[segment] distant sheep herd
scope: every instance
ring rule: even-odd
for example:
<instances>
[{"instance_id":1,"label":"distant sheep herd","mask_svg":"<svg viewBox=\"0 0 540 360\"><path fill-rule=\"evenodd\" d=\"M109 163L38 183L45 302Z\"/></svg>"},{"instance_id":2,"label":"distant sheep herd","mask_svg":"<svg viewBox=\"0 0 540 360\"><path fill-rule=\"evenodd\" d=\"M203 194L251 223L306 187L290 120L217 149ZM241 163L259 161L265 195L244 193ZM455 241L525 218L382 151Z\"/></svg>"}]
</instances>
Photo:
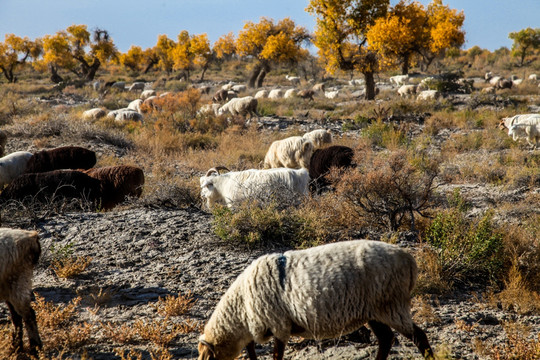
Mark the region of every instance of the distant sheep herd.
<instances>
[{"instance_id":1,"label":"distant sheep herd","mask_svg":"<svg viewBox=\"0 0 540 360\"><path fill-rule=\"evenodd\" d=\"M379 342L378 359L387 359L393 342L393 328L413 342L426 359L433 359L434 355L425 333L413 322L410 311L412 291L416 283L417 267L413 257L396 246L374 241L357 240L262 256L246 268L224 294L205 327L199 341L199 360L234 359L245 346L250 360L256 359L255 343L264 343L274 337L274 359L282 359L287 341L293 335L316 339L333 338L355 330L365 323L369 324ZM0 130L0 188L0 204L30 198L35 201L47 201L53 198L83 199L105 210L110 210L130 197L141 197L145 180L143 170L134 166L125 165L94 168L97 160L94 151L74 146L68 146L35 152L20 151L5 155L8 134ZM200 177L201 196L210 210L220 203L233 209L242 202L272 190L287 191L294 197L306 196L310 192L318 192L332 184L328 175L332 169L354 168L354 150L346 146L332 145L332 133L322 128L302 135L274 141L270 144L261 169L230 171L222 166L213 167ZM27 332L31 353L35 355L42 344L38 331L35 312L30 305L32 294L32 273L41 253L37 232L0 228L0 299L7 303L14 327L13 345L15 349L23 350L23 321ZM253 96L237 97L238 93L247 91L244 85L228 83L213 95L214 104L206 104L199 110L199 114L243 116L258 116L258 98L274 99L295 96L312 101L315 94L320 93L331 99L339 96L339 89L325 90L324 84L317 84L307 90L283 89L260 90ZM107 112L100 108L84 111L83 118L93 120L107 116L118 121L132 120L142 121L141 105L157 97L155 90L145 88L145 83L133 83L128 91L142 91L140 97L124 108ZM540 143L540 114L522 114L500 120L499 127L515 140L523 138L535 149ZM399 96L430 100L438 99L440 92L425 89L423 84L410 84L408 75L390 77L390 83L398 87ZM519 79L502 79L487 73L485 79L497 89L519 84ZM287 75L286 80L296 87L301 83L300 78ZM115 83L116 88L126 90L125 84ZM361 85L362 81L350 81L351 86ZM530 75L528 81L537 81L536 76Z\"/></svg>"}]
</instances>

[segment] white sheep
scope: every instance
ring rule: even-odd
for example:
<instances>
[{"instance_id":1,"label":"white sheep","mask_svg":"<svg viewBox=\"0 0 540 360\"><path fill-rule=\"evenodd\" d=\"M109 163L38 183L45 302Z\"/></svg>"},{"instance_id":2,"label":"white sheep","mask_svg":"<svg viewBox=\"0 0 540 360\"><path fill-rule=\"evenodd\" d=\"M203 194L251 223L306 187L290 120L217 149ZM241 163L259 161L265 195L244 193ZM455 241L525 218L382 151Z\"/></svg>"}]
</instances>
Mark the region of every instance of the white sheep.
<instances>
[{"instance_id":1,"label":"white sheep","mask_svg":"<svg viewBox=\"0 0 540 360\"><path fill-rule=\"evenodd\" d=\"M232 99L218 109L218 115L222 115L228 112L232 115L235 116L239 115L244 116L250 115L250 120L253 115L259 116L257 110L258 100L251 96L247 96L245 97Z\"/></svg>"},{"instance_id":2,"label":"white sheep","mask_svg":"<svg viewBox=\"0 0 540 360\"><path fill-rule=\"evenodd\" d=\"M7 142L7 133L4 131L0 130L0 157L4 155L5 147L5 146Z\"/></svg>"},{"instance_id":3,"label":"white sheep","mask_svg":"<svg viewBox=\"0 0 540 360\"><path fill-rule=\"evenodd\" d=\"M325 91L324 96L329 99L334 99L338 97L340 93L340 90L336 90L332 91Z\"/></svg>"},{"instance_id":4,"label":"white sheep","mask_svg":"<svg viewBox=\"0 0 540 360\"><path fill-rule=\"evenodd\" d=\"M283 97L283 90L281 89L271 89L268 95L269 100L270 99L278 99Z\"/></svg>"},{"instance_id":5,"label":"white sheep","mask_svg":"<svg viewBox=\"0 0 540 360\"><path fill-rule=\"evenodd\" d=\"M537 148L540 143L540 123L539 125L519 123L521 124L515 124L510 126L508 133L508 135L513 137L514 142L520 138L525 138L529 144L535 148Z\"/></svg>"},{"instance_id":6,"label":"white sheep","mask_svg":"<svg viewBox=\"0 0 540 360\"><path fill-rule=\"evenodd\" d=\"M141 113L141 105L143 104L143 100L141 99L137 99L132 101L128 104L127 109L130 109L135 111L139 113Z\"/></svg>"},{"instance_id":7,"label":"white sheep","mask_svg":"<svg viewBox=\"0 0 540 360\"><path fill-rule=\"evenodd\" d=\"M291 168L309 168L311 156L314 150L314 146L312 142L300 136L294 136L284 139L274 141L270 146L265 156L264 163L264 168L278 168L282 167Z\"/></svg>"},{"instance_id":8,"label":"white sheep","mask_svg":"<svg viewBox=\"0 0 540 360\"><path fill-rule=\"evenodd\" d=\"M510 117L504 118L500 121L499 126L500 130L506 129L510 129L512 125L520 124L533 125L540 125L540 114L530 113L532 114L520 114Z\"/></svg>"},{"instance_id":9,"label":"white sheep","mask_svg":"<svg viewBox=\"0 0 540 360\"><path fill-rule=\"evenodd\" d=\"M200 177L201 197L206 200L207 206L211 209L218 203L223 203L231 208L244 201L251 198L266 198L273 195L288 193L292 195L307 195L308 191L308 186L310 178L307 169L299 169L301 170L283 168L266 170L252 169L242 171L219 174L218 169L227 169L223 167L210 168L204 177Z\"/></svg>"},{"instance_id":10,"label":"white sheep","mask_svg":"<svg viewBox=\"0 0 540 360\"><path fill-rule=\"evenodd\" d=\"M359 86L361 86L365 84L365 83L364 79L352 79L348 81L349 85L354 87Z\"/></svg>"},{"instance_id":11,"label":"white sheep","mask_svg":"<svg viewBox=\"0 0 540 360\"><path fill-rule=\"evenodd\" d=\"M530 74L528 78L528 80L534 82L538 81L538 77L537 74Z\"/></svg>"},{"instance_id":12,"label":"white sheep","mask_svg":"<svg viewBox=\"0 0 540 360\"><path fill-rule=\"evenodd\" d=\"M267 98L269 94L269 91L267 90L260 90L255 94L254 98L257 99L263 98Z\"/></svg>"},{"instance_id":13,"label":"white sheep","mask_svg":"<svg viewBox=\"0 0 540 360\"><path fill-rule=\"evenodd\" d=\"M103 117L107 114L106 111L101 108L94 108L84 111L82 114L82 118L85 120L97 120Z\"/></svg>"},{"instance_id":14,"label":"white sheep","mask_svg":"<svg viewBox=\"0 0 540 360\"><path fill-rule=\"evenodd\" d=\"M111 88L114 88L123 91L125 91L126 85L125 81L116 81L118 82L114 82L111 86Z\"/></svg>"},{"instance_id":15,"label":"white sheep","mask_svg":"<svg viewBox=\"0 0 540 360\"><path fill-rule=\"evenodd\" d=\"M419 93L417 97L417 100L426 100L424 101L431 100L435 100L439 98L440 98L441 94L439 91L435 90L424 90Z\"/></svg>"},{"instance_id":16,"label":"white sheep","mask_svg":"<svg viewBox=\"0 0 540 360\"><path fill-rule=\"evenodd\" d=\"M319 148L323 146L324 144L328 144L332 143L332 135L330 131L325 129L318 129L307 133L303 135L303 138L312 142L315 148Z\"/></svg>"},{"instance_id":17,"label":"white sheep","mask_svg":"<svg viewBox=\"0 0 540 360\"><path fill-rule=\"evenodd\" d=\"M288 98L292 98L296 96L296 89L292 88L294 89L289 89L285 91L283 98L288 99Z\"/></svg>"},{"instance_id":18,"label":"white sheep","mask_svg":"<svg viewBox=\"0 0 540 360\"><path fill-rule=\"evenodd\" d=\"M318 83L314 85L313 84L312 90L315 92L324 92L325 88L325 84L323 83Z\"/></svg>"},{"instance_id":19,"label":"white sheep","mask_svg":"<svg viewBox=\"0 0 540 360\"><path fill-rule=\"evenodd\" d=\"M221 104L218 104L214 103L212 104L206 104L202 105L200 109L197 112L198 115L207 115L212 114L218 116L219 114L219 112L218 111L221 106Z\"/></svg>"},{"instance_id":20,"label":"white sheep","mask_svg":"<svg viewBox=\"0 0 540 360\"><path fill-rule=\"evenodd\" d=\"M498 82L502 79L500 76L493 76L495 77L491 77L489 80L490 85L495 86L497 86Z\"/></svg>"},{"instance_id":21,"label":"white sheep","mask_svg":"<svg viewBox=\"0 0 540 360\"><path fill-rule=\"evenodd\" d=\"M30 348L32 355L37 356L37 349L43 346L39 335L35 312L30 305L32 298L32 284L33 270L39 259L41 249L37 232L5 228L0 228L0 300L6 301L11 314L11 318L14 325L13 346L18 352L23 350L23 321L30 343Z\"/></svg>"},{"instance_id":22,"label":"white sheep","mask_svg":"<svg viewBox=\"0 0 540 360\"><path fill-rule=\"evenodd\" d=\"M286 75L286 79L290 81L293 85L298 86L300 85L300 77Z\"/></svg>"},{"instance_id":23,"label":"white sheep","mask_svg":"<svg viewBox=\"0 0 540 360\"><path fill-rule=\"evenodd\" d=\"M111 111L107 114L107 118L111 118L119 122L127 120L138 121L142 121L143 119L143 115L135 110L127 108L124 108L120 109Z\"/></svg>"},{"instance_id":24,"label":"white sheep","mask_svg":"<svg viewBox=\"0 0 540 360\"><path fill-rule=\"evenodd\" d=\"M156 91L152 89L148 89L150 90L145 90L141 92L140 99L144 100L143 101L152 96L156 96Z\"/></svg>"},{"instance_id":25,"label":"white sheep","mask_svg":"<svg viewBox=\"0 0 540 360\"><path fill-rule=\"evenodd\" d=\"M146 89L145 88L145 83L143 82L135 82L129 87L129 91L142 90Z\"/></svg>"},{"instance_id":26,"label":"white sheep","mask_svg":"<svg viewBox=\"0 0 540 360\"><path fill-rule=\"evenodd\" d=\"M231 90L237 93L244 92L247 90L247 86L243 84L236 84L238 85L233 85L230 90Z\"/></svg>"},{"instance_id":27,"label":"white sheep","mask_svg":"<svg viewBox=\"0 0 540 360\"><path fill-rule=\"evenodd\" d=\"M29 152L25 151L19 151L7 155L1 158L0 159L0 190L16 178L24 173L27 166L29 160L33 154Z\"/></svg>"},{"instance_id":28,"label":"white sheep","mask_svg":"<svg viewBox=\"0 0 540 360\"><path fill-rule=\"evenodd\" d=\"M418 86L416 85L402 85L397 91L399 95L403 98L404 97L408 98L413 96L416 94Z\"/></svg>"},{"instance_id":29,"label":"white sheep","mask_svg":"<svg viewBox=\"0 0 540 360\"><path fill-rule=\"evenodd\" d=\"M235 84L234 82L230 82L226 84L221 87L221 89L227 91L232 90L232 88Z\"/></svg>"},{"instance_id":30,"label":"white sheep","mask_svg":"<svg viewBox=\"0 0 540 360\"><path fill-rule=\"evenodd\" d=\"M265 343L273 337L275 342L273 359L282 360L288 339L292 336L319 340L339 337L355 330L367 322L378 339L379 347L376 359L387 359L394 339L393 328L413 342L426 359L435 359L426 334L413 321L411 313L411 293L416 283L418 270L415 260L410 254L396 246L379 241L355 240L323 245L303 250L296 250L262 256L250 264L238 277L221 298L199 339L199 360L219 359L224 360L234 359L246 346L250 359L256 359L255 343Z\"/></svg>"},{"instance_id":31,"label":"white sheep","mask_svg":"<svg viewBox=\"0 0 540 360\"><path fill-rule=\"evenodd\" d=\"M407 84L409 80L409 75L397 75L389 78L389 80L391 84L396 84L394 85L399 86Z\"/></svg>"}]
</instances>

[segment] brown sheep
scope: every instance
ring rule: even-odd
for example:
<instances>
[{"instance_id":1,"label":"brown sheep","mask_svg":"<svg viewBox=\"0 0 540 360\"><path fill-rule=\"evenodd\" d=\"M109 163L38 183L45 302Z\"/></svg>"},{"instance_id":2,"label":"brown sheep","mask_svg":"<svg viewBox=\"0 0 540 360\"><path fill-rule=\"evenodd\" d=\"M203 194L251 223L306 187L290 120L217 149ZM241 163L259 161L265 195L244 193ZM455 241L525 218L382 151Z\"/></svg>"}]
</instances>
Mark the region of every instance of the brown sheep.
<instances>
[{"instance_id":1,"label":"brown sheep","mask_svg":"<svg viewBox=\"0 0 540 360\"><path fill-rule=\"evenodd\" d=\"M314 97L315 91L308 89L310 90L302 90L298 91L297 96L304 99L308 99L312 101L314 101Z\"/></svg>"},{"instance_id":2,"label":"brown sheep","mask_svg":"<svg viewBox=\"0 0 540 360\"><path fill-rule=\"evenodd\" d=\"M312 180L311 186L313 191L321 192L319 191L326 186L330 185L330 181L326 177L333 167L342 169L346 168L353 167L354 150L349 147L336 145L323 149L319 149L314 152L311 158L309 171L310 177Z\"/></svg>"},{"instance_id":3,"label":"brown sheep","mask_svg":"<svg viewBox=\"0 0 540 360\"><path fill-rule=\"evenodd\" d=\"M226 90L220 89L213 95L212 100L215 102L224 102L228 100L228 91Z\"/></svg>"},{"instance_id":4,"label":"brown sheep","mask_svg":"<svg viewBox=\"0 0 540 360\"><path fill-rule=\"evenodd\" d=\"M36 173L45 172L62 169L88 169L92 167L96 164L96 157L95 152L81 147L71 146L66 146L53 149L40 151L36 153L29 159L25 172L28 173Z\"/></svg>"},{"instance_id":5,"label":"brown sheep","mask_svg":"<svg viewBox=\"0 0 540 360\"><path fill-rule=\"evenodd\" d=\"M143 170L133 166L122 165L120 166L113 166L89 169L84 171L87 175L100 181L101 183L101 207L106 210L111 209L125 200L127 196L140 197L142 193L145 180Z\"/></svg>"},{"instance_id":6,"label":"brown sheep","mask_svg":"<svg viewBox=\"0 0 540 360\"><path fill-rule=\"evenodd\" d=\"M24 174L12 181L0 194L0 203L6 202L10 200L24 200L31 197L31 201L48 202L54 199L84 199L94 203L98 201L100 197L101 185L100 181L81 172L72 170L57 170L49 172Z\"/></svg>"},{"instance_id":7,"label":"brown sheep","mask_svg":"<svg viewBox=\"0 0 540 360\"><path fill-rule=\"evenodd\" d=\"M42 342L39 335L35 313L30 304L32 297L32 284L33 270L39 259L41 249L37 232L4 228L0 228L0 300L6 301L14 327L12 344L16 351L23 351L23 322L24 322L30 343L30 350L33 355L37 355L37 349L42 347Z\"/></svg>"}]
</instances>

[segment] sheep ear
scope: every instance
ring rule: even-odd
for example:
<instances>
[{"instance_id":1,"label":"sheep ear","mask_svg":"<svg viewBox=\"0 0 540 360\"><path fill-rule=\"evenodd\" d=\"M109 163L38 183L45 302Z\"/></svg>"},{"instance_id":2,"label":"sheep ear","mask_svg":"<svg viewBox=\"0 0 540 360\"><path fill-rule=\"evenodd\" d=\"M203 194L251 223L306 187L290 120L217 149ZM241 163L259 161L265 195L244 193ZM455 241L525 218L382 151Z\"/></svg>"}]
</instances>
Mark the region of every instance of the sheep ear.
<instances>
[{"instance_id":1,"label":"sheep ear","mask_svg":"<svg viewBox=\"0 0 540 360\"><path fill-rule=\"evenodd\" d=\"M214 359L217 357L216 356L213 344L208 343L208 342L201 338L199 340L199 353L203 359Z\"/></svg>"}]
</instances>

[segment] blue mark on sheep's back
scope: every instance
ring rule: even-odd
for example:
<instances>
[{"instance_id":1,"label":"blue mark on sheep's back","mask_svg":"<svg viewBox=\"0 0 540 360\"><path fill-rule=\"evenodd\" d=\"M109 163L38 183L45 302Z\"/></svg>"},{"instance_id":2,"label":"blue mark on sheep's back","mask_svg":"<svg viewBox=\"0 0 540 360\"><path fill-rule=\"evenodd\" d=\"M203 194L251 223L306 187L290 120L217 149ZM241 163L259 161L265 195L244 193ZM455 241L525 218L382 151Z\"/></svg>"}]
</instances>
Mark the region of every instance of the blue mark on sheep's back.
<instances>
[{"instance_id":1,"label":"blue mark on sheep's back","mask_svg":"<svg viewBox=\"0 0 540 360\"><path fill-rule=\"evenodd\" d=\"M283 289L285 288L286 270L286 266L287 260L285 256L284 255L280 255L277 260L278 265L279 281L280 285Z\"/></svg>"}]
</instances>

